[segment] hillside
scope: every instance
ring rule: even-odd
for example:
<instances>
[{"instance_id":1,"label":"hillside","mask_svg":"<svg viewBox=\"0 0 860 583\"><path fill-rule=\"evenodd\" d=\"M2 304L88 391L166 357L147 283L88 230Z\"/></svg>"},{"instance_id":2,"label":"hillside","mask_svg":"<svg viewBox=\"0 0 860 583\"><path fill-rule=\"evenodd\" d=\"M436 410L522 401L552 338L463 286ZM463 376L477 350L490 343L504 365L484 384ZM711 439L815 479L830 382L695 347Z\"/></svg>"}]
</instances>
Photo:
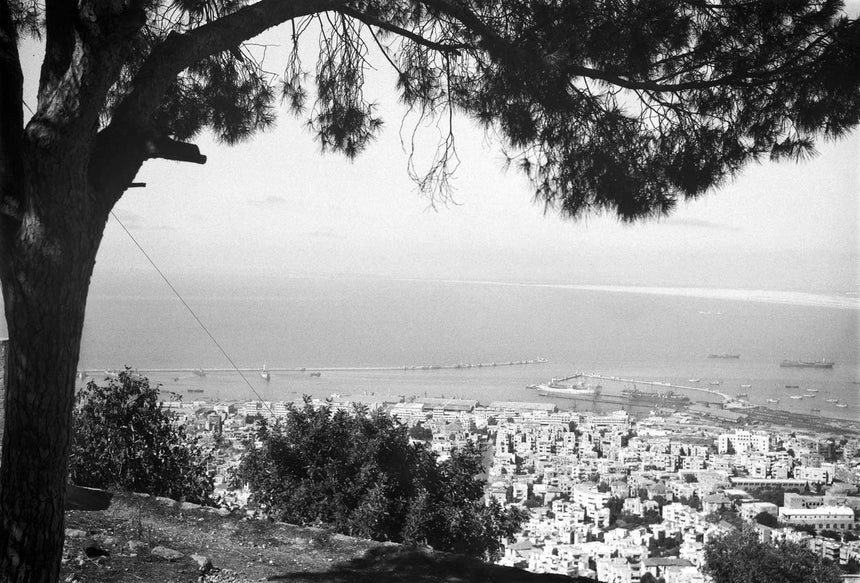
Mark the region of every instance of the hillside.
<instances>
[{"instance_id":1,"label":"hillside","mask_svg":"<svg viewBox=\"0 0 860 583\"><path fill-rule=\"evenodd\" d=\"M131 494L116 494L104 510L68 510L67 515L67 532L62 574L62 581L136 583L141 581L235 583L258 581L286 581L298 583L357 583L514 582L537 583L564 582L595 583L589 579L576 579L555 575L536 575L521 570L495 566L461 556L348 537L325 530L239 517L226 512L171 500Z\"/></svg>"}]
</instances>

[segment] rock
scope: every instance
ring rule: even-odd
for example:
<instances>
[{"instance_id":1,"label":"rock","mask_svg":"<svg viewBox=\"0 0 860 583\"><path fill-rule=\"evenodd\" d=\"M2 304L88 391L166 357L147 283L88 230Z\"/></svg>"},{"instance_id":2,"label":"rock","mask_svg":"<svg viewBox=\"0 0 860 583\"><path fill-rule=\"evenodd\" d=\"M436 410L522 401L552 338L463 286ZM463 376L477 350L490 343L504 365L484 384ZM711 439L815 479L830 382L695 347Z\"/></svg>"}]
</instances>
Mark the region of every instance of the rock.
<instances>
[{"instance_id":1,"label":"rock","mask_svg":"<svg viewBox=\"0 0 860 583\"><path fill-rule=\"evenodd\" d=\"M83 538L87 536L87 534L85 531L78 529L65 529L65 538Z\"/></svg>"},{"instance_id":2,"label":"rock","mask_svg":"<svg viewBox=\"0 0 860 583\"><path fill-rule=\"evenodd\" d=\"M225 508L221 507L223 508L218 508L216 509L216 513L220 516L224 517L228 516L232 513L231 512L228 508Z\"/></svg>"},{"instance_id":3,"label":"rock","mask_svg":"<svg viewBox=\"0 0 860 583\"><path fill-rule=\"evenodd\" d=\"M113 495L112 493L101 489L80 487L72 484L67 484L65 508L69 510L97 511L107 509L110 505Z\"/></svg>"},{"instance_id":4,"label":"rock","mask_svg":"<svg viewBox=\"0 0 860 583\"><path fill-rule=\"evenodd\" d=\"M117 542L116 538L112 536L103 534L93 536L93 540L94 540L105 546L116 546Z\"/></svg>"},{"instance_id":5,"label":"rock","mask_svg":"<svg viewBox=\"0 0 860 583\"><path fill-rule=\"evenodd\" d=\"M160 504L169 507L173 507L178 503L171 498L160 496L155 497L155 501Z\"/></svg>"},{"instance_id":6,"label":"rock","mask_svg":"<svg viewBox=\"0 0 860 583\"><path fill-rule=\"evenodd\" d=\"M157 546L150 551L150 555L172 562L184 557L184 555L178 551L165 547L161 546Z\"/></svg>"},{"instance_id":7,"label":"rock","mask_svg":"<svg viewBox=\"0 0 860 583\"><path fill-rule=\"evenodd\" d=\"M213 567L211 559L204 555L194 554L190 557L198 566L199 571L204 574L209 572Z\"/></svg>"},{"instance_id":8,"label":"rock","mask_svg":"<svg viewBox=\"0 0 860 583\"><path fill-rule=\"evenodd\" d=\"M139 540L129 540L126 546L132 554L138 554L148 548L147 543Z\"/></svg>"},{"instance_id":9,"label":"rock","mask_svg":"<svg viewBox=\"0 0 860 583\"><path fill-rule=\"evenodd\" d=\"M185 511L197 510L201 508L201 505L193 503L187 502L182 502L180 505L180 510Z\"/></svg>"}]
</instances>

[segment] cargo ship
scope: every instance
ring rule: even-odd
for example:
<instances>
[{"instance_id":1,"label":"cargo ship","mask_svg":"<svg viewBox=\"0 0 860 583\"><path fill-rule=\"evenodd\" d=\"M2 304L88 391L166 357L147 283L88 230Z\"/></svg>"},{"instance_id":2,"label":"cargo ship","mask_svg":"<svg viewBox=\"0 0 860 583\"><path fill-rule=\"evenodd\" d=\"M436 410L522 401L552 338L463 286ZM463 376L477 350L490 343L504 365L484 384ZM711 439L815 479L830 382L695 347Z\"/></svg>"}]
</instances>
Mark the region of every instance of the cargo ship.
<instances>
[{"instance_id":1,"label":"cargo ship","mask_svg":"<svg viewBox=\"0 0 860 583\"><path fill-rule=\"evenodd\" d=\"M669 406L674 405L687 405L691 400L686 396L674 393L670 391L659 393L641 391L637 389L625 389L620 393L633 404L648 404Z\"/></svg>"},{"instance_id":2,"label":"cargo ship","mask_svg":"<svg viewBox=\"0 0 860 583\"><path fill-rule=\"evenodd\" d=\"M822 359L818 361L785 360L780 363L780 367L785 368L804 368L827 369L832 369L835 363L826 359Z\"/></svg>"}]
</instances>

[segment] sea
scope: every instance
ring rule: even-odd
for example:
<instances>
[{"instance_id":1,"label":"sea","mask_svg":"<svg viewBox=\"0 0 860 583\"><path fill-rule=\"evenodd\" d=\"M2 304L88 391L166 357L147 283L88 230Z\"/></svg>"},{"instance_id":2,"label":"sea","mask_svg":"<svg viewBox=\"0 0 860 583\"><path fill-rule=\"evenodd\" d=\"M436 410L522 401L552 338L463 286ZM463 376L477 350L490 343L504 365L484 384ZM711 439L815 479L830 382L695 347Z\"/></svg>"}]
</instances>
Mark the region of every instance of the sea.
<instances>
[{"instance_id":1,"label":"sea","mask_svg":"<svg viewBox=\"0 0 860 583\"><path fill-rule=\"evenodd\" d=\"M366 400L393 400L423 396L496 401L555 402L559 407L609 411L620 407L604 400L626 388L648 388L628 381L654 381L716 389L732 396L745 392L752 404L797 412L860 421L860 302L854 292L828 294L768 291L394 279L343 276L269 278L258 282L203 279L177 286L182 301L161 283L94 285L89 298L79 367L90 380L102 381L108 371L130 366L184 399L293 401L302 397L356 396ZM576 374L579 370L630 380L604 383L599 396L575 401L542 397L526 386ZM832 369L781 368L783 359L817 360L824 358L836 362ZM720 400L709 393L673 389L695 400ZM709 358L708 354L738 354L738 359ZM259 373L265 365L271 371L269 381ZM795 401L790 395L815 394ZM516 364L541 358L544 363Z\"/></svg>"}]
</instances>

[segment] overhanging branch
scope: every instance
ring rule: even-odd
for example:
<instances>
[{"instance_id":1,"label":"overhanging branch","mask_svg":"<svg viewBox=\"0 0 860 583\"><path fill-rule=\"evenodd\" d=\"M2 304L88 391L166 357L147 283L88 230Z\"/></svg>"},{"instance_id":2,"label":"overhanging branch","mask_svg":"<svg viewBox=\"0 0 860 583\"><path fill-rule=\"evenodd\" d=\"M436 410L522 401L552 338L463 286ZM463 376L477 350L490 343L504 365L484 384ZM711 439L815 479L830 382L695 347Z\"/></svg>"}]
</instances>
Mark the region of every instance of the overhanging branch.
<instances>
[{"instance_id":1,"label":"overhanging branch","mask_svg":"<svg viewBox=\"0 0 860 583\"><path fill-rule=\"evenodd\" d=\"M152 135L151 120L167 89L179 73L208 56L228 50L274 26L306 15L338 8L345 0L262 0L183 33L174 32L152 50L135 76L129 92L115 109L110 123L97 135L95 149L90 162L90 172L95 186L105 204L113 205L133 179L143 162L152 156L148 152L148 136ZM182 151L183 160L202 163L206 158L187 149Z\"/></svg>"},{"instance_id":2,"label":"overhanging branch","mask_svg":"<svg viewBox=\"0 0 860 583\"><path fill-rule=\"evenodd\" d=\"M770 70L747 69L730 73L719 77L698 81L668 83L652 79L635 79L616 72L591 68L587 66L568 62L562 54L545 55L536 53L514 44L485 23L478 15L460 3L447 0L421 0L426 5L458 20L481 38L481 46L493 57L512 66L520 67L529 66L553 75L577 76L605 82L624 89L660 92L675 92L706 89L714 87L731 85L738 86L755 86L770 83L775 79L791 72L792 68L787 65Z\"/></svg>"},{"instance_id":3,"label":"overhanging branch","mask_svg":"<svg viewBox=\"0 0 860 583\"><path fill-rule=\"evenodd\" d=\"M337 10L345 15L360 21L365 24L375 26L379 28L407 38L418 44L439 52L448 52L457 53L461 50L473 48L473 46L465 43L443 43L432 41L416 33L374 17L362 13L347 7L342 7Z\"/></svg>"},{"instance_id":4,"label":"overhanging branch","mask_svg":"<svg viewBox=\"0 0 860 583\"><path fill-rule=\"evenodd\" d=\"M343 1L331 0L298 0L291 2L284 0L261 0L222 17L184 33L172 33L151 52L135 77L131 91L117 107L110 125L123 125L128 130L143 125L160 103L165 91L174 78L182 71L206 57L234 48L242 42L255 37L270 28L296 18L339 8Z\"/></svg>"},{"instance_id":5,"label":"overhanging branch","mask_svg":"<svg viewBox=\"0 0 860 583\"><path fill-rule=\"evenodd\" d=\"M194 144L177 141L167 137L161 137L147 140L145 147L147 158L152 159L156 158L201 164L206 164L207 157L201 154L198 146Z\"/></svg>"}]
</instances>

